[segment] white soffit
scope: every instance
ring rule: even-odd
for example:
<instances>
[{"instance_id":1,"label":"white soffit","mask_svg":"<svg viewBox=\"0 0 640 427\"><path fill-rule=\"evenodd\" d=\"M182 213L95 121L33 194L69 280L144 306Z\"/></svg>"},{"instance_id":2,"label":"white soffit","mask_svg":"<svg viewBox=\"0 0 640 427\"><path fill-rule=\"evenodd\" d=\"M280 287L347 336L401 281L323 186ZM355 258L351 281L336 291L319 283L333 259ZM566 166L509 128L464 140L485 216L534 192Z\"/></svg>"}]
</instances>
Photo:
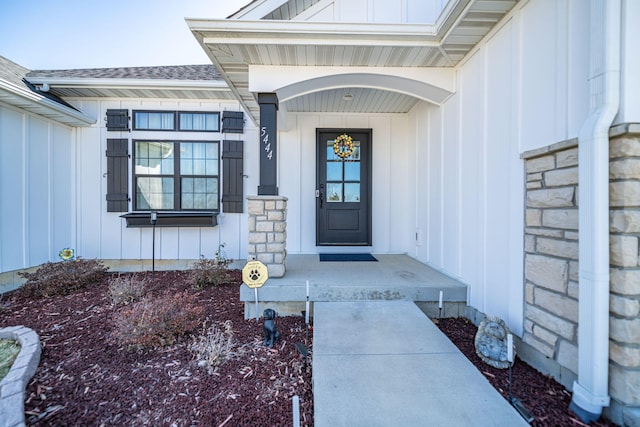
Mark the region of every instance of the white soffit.
<instances>
[{"instance_id":1,"label":"white soffit","mask_svg":"<svg viewBox=\"0 0 640 427\"><path fill-rule=\"evenodd\" d=\"M0 80L0 102L4 102L8 104L47 118L69 126L88 126L94 124L96 119L70 107L61 104L24 88L21 88L3 80Z\"/></svg>"},{"instance_id":2,"label":"white soffit","mask_svg":"<svg viewBox=\"0 0 640 427\"><path fill-rule=\"evenodd\" d=\"M259 107L254 93L249 90L249 65L327 67L411 67L426 68L455 67L474 46L511 10L518 0L453 0L448 2L435 24L407 24L323 22L231 19L226 20L186 19L190 29L235 95L256 122L259 116ZM255 2L253 10L260 10L259 15L266 11L266 5L280 7L285 3L278 0L273 2Z\"/></svg>"},{"instance_id":3,"label":"white soffit","mask_svg":"<svg viewBox=\"0 0 640 427\"><path fill-rule=\"evenodd\" d=\"M193 80L110 78L62 78L46 77L28 77L29 82L37 86L47 84L56 95L65 98L83 97L158 98L211 99L236 99L224 81L218 80Z\"/></svg>"}]
</instances>

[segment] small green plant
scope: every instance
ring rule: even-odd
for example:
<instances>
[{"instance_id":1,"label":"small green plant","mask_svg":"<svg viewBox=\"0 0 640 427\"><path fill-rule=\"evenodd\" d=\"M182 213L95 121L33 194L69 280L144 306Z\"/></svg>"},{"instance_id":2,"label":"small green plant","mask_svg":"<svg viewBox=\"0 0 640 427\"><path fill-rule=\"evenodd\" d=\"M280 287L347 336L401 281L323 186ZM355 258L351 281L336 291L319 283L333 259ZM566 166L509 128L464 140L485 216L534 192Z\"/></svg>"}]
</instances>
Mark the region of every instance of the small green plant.
<instances>
[{"instance_id":1,"label":"small green plant","mask_svg":"<svg viewBox=\"0 0 640 427\"><path fill-rule=\"evenodd\" d=\"M9 339L0 339L0 382L7 375L15 359L19 353L21 348L19 343L17 341Z\"/></svg>"},{"instance_id":2,"label":"small green plant","mask_svg":"<svg viewBox=\"0 0 640 427\"><path fill-rule=\"evenodd\" d=\"M148 282L147 278L142 278L136 275L117 275L109 279L109 295L113 305L127 305L135 302L141 299L145 293Z\"/></svg>"},{"instance_id":3,"label":"small green plant","mask_svg":"<svg viewBox=\"0 0 640 427\"><path fill-rule=\"evenodd\" d=\"M218 286L223 284L229 282L230 278L228 268L232 261L232 260L227 257L223 249L225 244L221 244L216 252L216 255L214 259L208 259L203 256L192 267L190 271L190 282L195 289L202 289L209 286Z\"/></svg>"},{"instance_id":4,"label":"small green plant","mask_svg":"<svg viewBox=\"0 0 640 427\"><path fill-rule=\"evenodd\" d=\"M98 283L105 275L108 269L101 261L77 258L55 263L49 262L44 264L33 273L23 272L17 274L22 277L28 279L20 290L29 296L42 297L49 297L59 295L67 295L84 288L88 285Z\"/></svg>"},{"instance_id":5,"label":"small green plant","mask_svg":"<svg viewBox=\"0 0 640 427\"><path fill-rule=\"evenodd\" d=\"M205 309L195 304L196 296L184 291L174 294L168 292L158 297L146 296L139 301L126 307L116 314L114 319L115 327L113 337L118 343L126 345L131 349L141 349L168 346L177 342L181 337L197 328L201 321Z\"/></svg>"},{"instance_id":6,"label":"small green plant","mask_svg":"<svg viewBox=\"0 0 640 427\"><path fill-rule=\"evenodd\" d=\"M231 321L227 320L221 324L221 327L214 325L205 330L203 334L195 338L189 347L199 366L207 369L210 374L215 373L219 367L227 361L238 355L236 340L234 338L233 330Z\"/></svg>"}]
</instances>

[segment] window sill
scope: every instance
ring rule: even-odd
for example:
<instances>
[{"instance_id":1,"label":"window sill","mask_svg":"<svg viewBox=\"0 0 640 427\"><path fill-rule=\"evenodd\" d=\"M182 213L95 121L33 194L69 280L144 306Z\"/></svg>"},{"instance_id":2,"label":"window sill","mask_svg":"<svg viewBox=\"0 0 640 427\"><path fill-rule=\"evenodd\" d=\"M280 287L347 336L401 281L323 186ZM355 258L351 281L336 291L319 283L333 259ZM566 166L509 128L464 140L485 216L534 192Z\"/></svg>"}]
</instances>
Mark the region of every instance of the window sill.
<instances>
[{"instance_id":1,"label":"window sill","mask_svg":"<svg viewBox=\"0 0 640 427\"><path fill-rule=\"evenodd\" d=\"M218 225L217 220L218 212L157 212L157 218L156 227L214 227ZM120 216L126 220L127 227L138 228L152 227L150 220L150 212L131 212Z\"/></svg>"}]
</instances>

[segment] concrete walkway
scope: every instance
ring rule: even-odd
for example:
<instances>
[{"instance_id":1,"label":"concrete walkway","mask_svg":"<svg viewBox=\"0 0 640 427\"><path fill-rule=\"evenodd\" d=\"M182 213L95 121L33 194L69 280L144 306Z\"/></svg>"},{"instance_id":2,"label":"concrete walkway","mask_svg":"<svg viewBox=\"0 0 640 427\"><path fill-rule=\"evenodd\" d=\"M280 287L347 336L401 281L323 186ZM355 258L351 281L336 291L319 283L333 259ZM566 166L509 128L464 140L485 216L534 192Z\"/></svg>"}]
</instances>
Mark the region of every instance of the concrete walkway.
<instances>
[{"instance_id":1,"label":"concrete walkway","mask_svg":"<svg viewBox=\"0 0 640 427\"><path fill-rule=\"evenodd\" d=\"M313 378L315 427L364 426L524 426L528 425L482 375L412 301L357 301L353 302L316 302L314 318Z\"/></svg>"}]
</instances>

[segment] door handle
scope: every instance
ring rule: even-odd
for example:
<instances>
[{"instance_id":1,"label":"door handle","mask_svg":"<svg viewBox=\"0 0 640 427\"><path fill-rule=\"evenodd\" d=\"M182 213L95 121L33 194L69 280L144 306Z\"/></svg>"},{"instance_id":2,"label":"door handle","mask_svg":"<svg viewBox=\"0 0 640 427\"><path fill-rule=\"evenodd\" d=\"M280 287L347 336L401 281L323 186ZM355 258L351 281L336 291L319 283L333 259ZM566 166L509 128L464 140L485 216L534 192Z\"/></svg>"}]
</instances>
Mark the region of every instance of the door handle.
<instances>
[{"instance_id":1,"label":"door handle","mask_svg":"<svg viewBox=\"0 0 640 427\"><path fill-rule=\"evenodd\" d=\"M320 198L319 199L319 206L321 210L323 207L324 196L323 191L319 190L316 190L316 197Z\"/></svg>"}]
</instances>

